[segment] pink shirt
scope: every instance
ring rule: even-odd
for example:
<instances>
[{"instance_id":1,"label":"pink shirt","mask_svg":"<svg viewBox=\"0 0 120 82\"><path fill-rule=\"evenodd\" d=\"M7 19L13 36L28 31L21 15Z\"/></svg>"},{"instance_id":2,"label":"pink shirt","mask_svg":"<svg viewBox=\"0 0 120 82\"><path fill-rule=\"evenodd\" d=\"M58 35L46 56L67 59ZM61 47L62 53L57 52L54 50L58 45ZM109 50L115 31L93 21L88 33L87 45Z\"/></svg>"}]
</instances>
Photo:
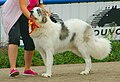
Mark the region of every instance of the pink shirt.
<instances>
[{"instance_id":1,"label":"pink shirt","mask_svg":"<svg viewBox=\"0 0 120 82\"><path fill-rule=\"evenodd\" d=\"M19 0L7 0L2 7L2 20L4 29L6 34L8 34L13 25L14 25L19 18L21 16L22 12L19 5ZM28 10L31 10L36 4L41 3L42 3L42 0L39 1L41 2L37 2L40 0L28 0Z\"/></svg>"},{"instance_id":2,"label":"pink shirt","mask_svg":"<svg viewBox=\"0 0 120 82\"><path fill-rule=\"evenodd\" d=\"M43 1L41 0L29 0L30 3L27 7L29 11L31 10L37 5L41 3L43 3Z\"/></svg>"},{"instance_id":3,"label":"pink shirt","mask_svg":"<svg viewBox=\"0 0 120 82\"><path fill-rule=\"evenodd\" d=\"M29 11L33 9L34 6L35 8L36 4L37 6L38 0L29 0L30 3L27 8L28 8Z\"/></svg>"}]
</instances>

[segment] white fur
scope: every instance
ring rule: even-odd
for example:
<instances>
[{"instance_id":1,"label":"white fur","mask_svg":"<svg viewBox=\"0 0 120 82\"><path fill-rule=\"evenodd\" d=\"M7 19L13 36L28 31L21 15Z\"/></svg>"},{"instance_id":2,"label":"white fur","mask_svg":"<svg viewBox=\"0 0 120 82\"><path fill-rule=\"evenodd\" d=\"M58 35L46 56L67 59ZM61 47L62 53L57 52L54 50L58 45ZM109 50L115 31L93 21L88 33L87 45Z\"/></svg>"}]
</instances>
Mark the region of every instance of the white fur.
<instances>
[{"instance_id":1,"label":"white fur","mask_svg":"<svg viewBox=\"0 0 120 82\"><path fill-rule=\"evenodd\" d=\"M91 56L97 59L102 59L104 58L110 53L111 49L110 41L106 39L102 38L98 38L94 35L93 30L90 25L89 25L85 22L78 19L71 19L67 21L65 21L65 25L66 25L69 31L69 36L64 40L60 40L59 38L61 30L61 25L57 23L53 23L47 15L47 22L41 24L41 28L36 28L31 35L33 39L37 50L40 52L45 64L46 68L46 72L43 74L41 74L45 77L51 77L52 73L53 58L53 54L64 51L69 50L73 51L76 55L81 56L84 58L86 64L85 68L86 69L79 74L85 74L85 75L89 74L90 71L92 66L91 63ZM42 16L38 16L37 11L35 11L39 8L37 7L33 9L34 13L33 11L34 18L35 17L38 19L37 22L37 24L39 20L40 23L42 19ZM73 41L74 42L70 42L71 36L72 38L73 33L76 33L76 35Z\"/></svg>"}]
</instances>

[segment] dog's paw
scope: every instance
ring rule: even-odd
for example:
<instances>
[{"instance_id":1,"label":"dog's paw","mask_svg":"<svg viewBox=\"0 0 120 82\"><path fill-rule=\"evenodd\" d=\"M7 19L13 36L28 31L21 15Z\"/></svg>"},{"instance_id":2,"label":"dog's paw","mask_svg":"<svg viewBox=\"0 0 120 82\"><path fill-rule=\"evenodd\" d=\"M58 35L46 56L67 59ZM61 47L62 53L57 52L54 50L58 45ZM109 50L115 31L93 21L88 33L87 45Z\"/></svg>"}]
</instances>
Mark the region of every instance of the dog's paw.
<instances>
[{"instance_id":1,"label":"dog's paw","mask_svg":"<svg viewBox=\"0 0 120 82\"><path fill-rule=\"evenodd\" d=\"M79 74L84 75L88 75L89 73L89 71L83 71Z\"/></svg>"},{"instance_id":2,"label":"dog's paw","mask_svg":"<svg viewBox=\"0 0 120 82\"><path fill-rule=\"evenodd\" d=\"M47 78L51 77L51 74L43 73L42 76Z\"/></svg>"}]
</instances>

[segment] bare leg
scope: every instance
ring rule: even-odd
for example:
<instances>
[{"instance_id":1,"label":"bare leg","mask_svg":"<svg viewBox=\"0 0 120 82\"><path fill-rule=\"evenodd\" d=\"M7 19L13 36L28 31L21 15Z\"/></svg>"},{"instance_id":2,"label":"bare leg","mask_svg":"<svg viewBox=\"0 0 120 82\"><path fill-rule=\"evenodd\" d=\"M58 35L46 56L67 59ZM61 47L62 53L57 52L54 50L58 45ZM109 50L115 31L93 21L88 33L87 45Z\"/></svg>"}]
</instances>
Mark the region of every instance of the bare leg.
<instances>
[{"instance_id":1,"label":"bare leg","mask_svg":"<svg viewBox=\"0 0 120 82\"><path fill-rule=\"evenodd\" d=\"M18 51L18 45L10 44L8 47L8 53L10 64L10 70L14 69L15 67L16 69L16 62Z\"/></svg>"},{"instance_id":2,"label":"bare leg","mask_svg":"<svg viewBox=\"0 0 120 82\"><path fill-rule=\"evenodd\" d=\"M32 64L32 59L34 52L35 51L27 51L25 50L24 54L25 66L25 70L30 70L31 62Z\"/></svg>"}]
</instances>

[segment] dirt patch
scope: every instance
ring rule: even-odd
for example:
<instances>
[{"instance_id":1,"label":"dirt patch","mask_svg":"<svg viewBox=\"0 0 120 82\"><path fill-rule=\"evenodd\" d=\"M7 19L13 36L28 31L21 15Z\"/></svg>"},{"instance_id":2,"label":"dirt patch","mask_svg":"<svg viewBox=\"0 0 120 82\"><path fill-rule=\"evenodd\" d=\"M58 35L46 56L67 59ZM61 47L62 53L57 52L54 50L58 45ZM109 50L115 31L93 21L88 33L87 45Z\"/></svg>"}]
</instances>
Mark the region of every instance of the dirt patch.
<instances>
[{"instance_id":1,"label":"dirt patch","mask_svg":"<svg viewBox=\"0 0 120 82\"><path fill-rule=\"evenodd\" d=\"M53 76L50 78L45 78L40 75L45 71L45 67L43 66L33 67L31 68L40 74L37 76L32 77L24 76L23 77L22 73L24 69L25 68L18 68L19 72L20 70L20 75L18 77L12 78L11 79L8 75L9 71L8 67L7 69L0 69L0 82L120 82L120 63L118 62L107 62L103 63L93 63L92 70L90 74L88 75L80 75L80 72L84 69L84 65L86 64L73 64L57 65L53 66Z\"/></svg>"}]
</instances>

